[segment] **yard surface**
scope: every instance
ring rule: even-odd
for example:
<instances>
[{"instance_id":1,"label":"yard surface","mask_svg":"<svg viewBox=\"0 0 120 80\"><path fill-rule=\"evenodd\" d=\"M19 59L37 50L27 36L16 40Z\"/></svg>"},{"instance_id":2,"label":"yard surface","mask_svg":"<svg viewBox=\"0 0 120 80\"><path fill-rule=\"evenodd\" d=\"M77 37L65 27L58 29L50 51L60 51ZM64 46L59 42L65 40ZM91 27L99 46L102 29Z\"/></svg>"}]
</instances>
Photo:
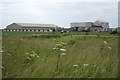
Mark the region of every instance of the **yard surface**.
<instances>
[{"instance_id":1,"label":"yard surface","mask_svg":"<svg viewBox=\"0 0 120 80\"><path fill-rule=\"evenodd\" d=\"M3 65L3 78L117 78L118 76L118 38L116 35L112 35L108 33L102 33L104 32L98 33L85 33L81 32L71 33L61 33L33 32L3 32L2 34L3 39L3 43L2 47L4 52L3 52L2 56L3 60L2 59ZM29 56L33 54L36 54L32 56Z\"/></svg>"}]
</instances>

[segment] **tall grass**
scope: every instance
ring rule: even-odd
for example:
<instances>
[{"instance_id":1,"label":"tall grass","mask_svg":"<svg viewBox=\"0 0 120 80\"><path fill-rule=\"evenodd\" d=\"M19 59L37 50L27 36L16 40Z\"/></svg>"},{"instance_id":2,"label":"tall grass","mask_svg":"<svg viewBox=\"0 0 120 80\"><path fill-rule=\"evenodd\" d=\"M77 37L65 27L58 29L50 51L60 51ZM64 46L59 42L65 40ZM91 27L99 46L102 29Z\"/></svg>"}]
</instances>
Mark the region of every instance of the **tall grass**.
<instances>
[{"instance_id":1,"label":"tall grass","mask_svg":"<svg viewBox=\"0 0 120 80\"><path fill-rule=\"evenodd\" d=\"M27 32L3 32L3 46L2 46L4 51L3 56L3 77L6 78L114 78L118 77L118 38L113 35L111 35L107 33L100 33L100 35L98 38L97 34L93 33L93 34L86 35L82 33L66 33L65 36L60 33L47 33ZM53 48L57 46L55 45L62 42L66 43L68 44L64 47L67 51L65 56L61 57L58 64L58 54L62 53L56 50L54 52ZM24 53L30 53L33 51L40 57L38 58L31 59L32 63L24 63L24 62L26 58L26 54ZM51 36L58 35L61 37L50 37L52 38L46 37L36 37L38 38L33 37L33 34L37 35L37 34L41 35L46 35L46 34ZM59 69L57 71L56 69L56 65L59 64ZM107 43L106 45L104 42L105 40ZM76 65L78 66L73 66Z\"/></svg>"}]
</instances>

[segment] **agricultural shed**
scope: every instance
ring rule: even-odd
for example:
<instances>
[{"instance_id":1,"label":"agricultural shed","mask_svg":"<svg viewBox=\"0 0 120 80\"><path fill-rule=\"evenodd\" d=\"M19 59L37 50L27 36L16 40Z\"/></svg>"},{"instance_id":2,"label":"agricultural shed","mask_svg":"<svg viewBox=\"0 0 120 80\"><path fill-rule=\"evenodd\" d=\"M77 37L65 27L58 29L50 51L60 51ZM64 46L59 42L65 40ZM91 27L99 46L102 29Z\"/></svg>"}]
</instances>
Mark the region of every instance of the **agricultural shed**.
<instances>
[{"instance_id":1,"label":"agricultural shed","mask_svg":"<svg viewBox=\"0 0 120 80\"><path fill-rule=\"evenodd\" d=\"M82 31L88 28L92 28L89 30L93 31L97 31L95 30L100 31L109 31L109 22L107 22L100 20L98 20L94 22L72 22L70 25L70 27L75 29L77 31Z\"/></svg>"},{"instance_id":2,"label":"agricultural shed","mask_svg":"<svg viewBox=\"0 0 120 80\"><path fill-rule=\"evenodd\" d=\"M6 27L7 28L3 30L6 31L36 31L39 32L37 31L44 32L49 32L58 31L59 30L59 26L58 26L54 24L40 24L26 23L13 23L9 25Z\"/></svg>"}]
</instances>

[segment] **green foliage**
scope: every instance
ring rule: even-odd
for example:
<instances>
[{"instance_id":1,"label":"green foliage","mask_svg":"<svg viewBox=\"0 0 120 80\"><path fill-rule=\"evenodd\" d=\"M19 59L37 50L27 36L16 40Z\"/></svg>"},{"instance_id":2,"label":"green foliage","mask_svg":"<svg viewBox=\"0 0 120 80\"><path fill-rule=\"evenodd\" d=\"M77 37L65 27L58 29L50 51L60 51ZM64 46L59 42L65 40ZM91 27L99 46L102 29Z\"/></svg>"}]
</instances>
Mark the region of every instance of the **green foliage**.
<instances>
[{"instance_id":1,"label":"green foliage","mask_svg":"<svg viewBox=\"0 0 120 80\"><path fill-rule=\"evenodd\" d=\"M86 32L86 35L89 35L89 32Z\"/></svg>"},{"instance_id":2,"label":"green foliage","mask_svg":"<svg viewBox=\"0 0 120 80\"><path fill-rule=\"evenodd\" d=\"M100 51L101 53L104 49L104 44L100 44Z\"/></svg>"},{"instance_id":3,"label":"green foliage","mask_svg":"<svg viewBox=\"0 0 120 80\"><path fill-rule=\"evenodd\" d=\"M68 44L70 45L74 45L76 42L76 40L72 39L70 40L69 40Z\"/></svg>"},{"instance_id":4,"label":"green foliage","mask_svg":"<svg viewBox=\"0 0 120 80\"><path fill-rule=\"evenodd\" d=\"M58 58L57 61L56 69L59 70L59 66L60 58L65 55L67 54L63 52L66 52L67 50L66 51L65 47L67 43L62 42L58 44L56 44L56 47L52 49L54 50L57 50L57 54L56 52Z\"/></svg>"},{"instance_id":5,"label":"green foliage","mask_svg":"<svg viewBox=\"0 0 120 80\"><path fill-rule=\"evenodd\" d=\"M111 31L110 34L117 34L118 33L117 30L113 30L115 31Z\"/></svg>"},{"instance_id":6,"label":"green foliage","mask_svg":"<svg viewBox=\"0 0 120 80\"><path fill-rule=\"evenodd\" d=\"M117 36L106 33L100 32L102 33L90 33L89 31L89 35L85 35L85 32L77 33L79 32L73 33L75 32L70 33L66 33L62 36L61 33L52 33L26 32L3 32L3 55L3 61L2 59L3 65L3 78L117 78L118 76L118 40ZM59 49L63 48L67 50L65 56L58 58L58 54L59 54L63 53L59 50L54 50L53 52L53 48L58 48L55 44L60 43L61 45L61 42L67 43L66 46L58 47L60 48ZM30 62L26 63L24 63L25 59L29 56L24 53L28 53L33 54L34 52L40 57L36 57L32 58ZM56 69L57 62L59 67L60 68ZM61 37L54 37L54 35L57 35ZM104 42L105 40L107 43L106 45ZM97 35L98 34L101 36L97 37ZM36 36L38 37L34 37L34 35Z\"/></svg>"},{"instance_id":7,"label":"green foliage","mask_svg":"<svg viewBox=\"0 0 120 80\"><path fill-rule=\"evenodd\" d=\"M37 38L59 38L60 36L61 35L49 34L51 35L47 34L35 34L37 35L33 35L32 37Z\"/></svg>"}]
</instances>

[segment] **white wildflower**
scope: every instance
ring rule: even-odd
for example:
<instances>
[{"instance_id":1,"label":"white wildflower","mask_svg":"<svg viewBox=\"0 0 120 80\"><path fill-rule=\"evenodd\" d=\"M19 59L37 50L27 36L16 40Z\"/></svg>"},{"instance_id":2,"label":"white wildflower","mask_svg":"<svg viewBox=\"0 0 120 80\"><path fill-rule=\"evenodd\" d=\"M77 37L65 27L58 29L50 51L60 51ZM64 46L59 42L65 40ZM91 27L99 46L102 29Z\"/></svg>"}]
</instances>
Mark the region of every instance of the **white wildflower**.
<instances>
[{"instance_id":1,"label":"white wildflower","mask_svg":"<svg viewBox=\"0 0 120 80\"><path fill-rule=\"evenodd\" d=\"M108 42L104 41L105 44L108 44L106 43Z\"/></svg>"},{"instance_id":2,"label":"white wildflower","mask_svg":"<svg viewBox=\"0 0 120 80\"><path fill-rule=\"evenodd\" d=\"M82 64L85 66L90 66L87 64Z\"/></svg>"},{"instance_id":3,"label":"white wildflower","mask_svg":"<svg viewBox=\"0 0 120 80\"><path fill-rule=\"evenodd\" d=\"M30 57L25 58L28 59L30 60Z\"/></svg>"},{"instance_id":4,"label":"white wildflower","mask_svg":"<svg viewBox=\"0 0 120 80\"><path fill-rule=\"evenodd\" d=\"M2 69L5 67L1 66Z\"/></svg>"},{"instance_id":5,"label":"white wildflower","mask_svg":"<svg viewBox=\"0 0 120 80\"><path fill-rule=\"evenodd\" d=\"M53 48L54 51L56 48Z\"/></svg>"},{"instance_id":6,"label":"white wildflower","mask_svg":"<svg viewBox=\"0 0 120 80\"><path fill-rule=\"evenodd\" d=\"M108 47L108 49L113 49L110 47Z\"/></svg>"},{"instance_id":7,"label":"white wildflower","mask_svg":"<svg viewBox=\"0 0 120 80\"><path fill-rule=\"evenodd\" d=\"M78 67L78 65L73 65L74 67Z\"/></svg>"},{"instance_id":8,"label":"white wildflower","mask_svg":"<svg viewBox=\"0 0 120 80\"><path fill-rule=\"evenodd\" d=\"M39 56L35 56L38 58L39 58Z\"/></svg>"},{"instance_id":9,"label":"white wildflower","mask_svg":"<svg viewBox=\"0 0 120 80\"><path fill-rule=\"evenodd\" d=\"M61 53L61 56L65 56L67 54L65 53Z\"/></svg>"},{"instance_id":10,"label":"white wildflower","mask_svg":"<svg viewBox=\"0 0 120 80\"><path fill-rule=\"evenodd\" d=\"M36 56L34 54L30 54L31 58L32 57Z\"/></svg>"},{"instance_id":11,"label":"white wildflower","mask_svg":"<svg viewBox=\"0 0 120 80\"><path fill-rule=\"evenodd\" d=\"M33 54L32 55L36 56L37 55L33 50L32 52Z\"/></svg>"},{"instance_id":12,"label":"white wildflower","mask_svg":"<svg viewBox=\"0 0 120 80\"><path fill-rule=\"evenodd\" d=\"M63 46L60 44L55 44L58 46Z\"/></svg>"},{"instance_id":13,"label":"white wildflower","mask_svg":"<svg viewBox=\"0 0 120 80\"><path fill-rule=\"evenodd\" d=\"M66 52L68 50L64 49L60 49L60 51Z\"/></svg>"},{"instance_id":14,"label":"white wildflower","mask_svg":"<svg viewBox=\"0 0 120 80\"><path fill-rule=\"evenodd\" d=\"M0 51L0 53L3 53L5 51Z\"/></svg>"},{"instance_id":15,"label":"white wildflower","mask_svg":"<svg viewBox=\"0 0 120 80\"><path fill-rule=\"evenodd\" d=\"M24 53L28 55L30 53Z\"/></svg>"},{"instance_id":16,"label":"white wildflower","mask_svg":"<svg viewBox=\"0 0 120 80\"><path fill-rule=\"evenodd\" d=\"M7 55L8 56L10 56L9 52Z\"/></svg>"},{"instance_id":17,"label":"white wildflower","mask_svg":"<svg viewBox=\"0 0 120 80\"><path fill-rule=\"evenodd\" d=\"M22 38L21 41L23 40Z\"/></svg>"},{"instance_id":18,"label":"white wildflower","mask_svg":"<svg viewBox=\"0 0 120 80\"><path fill-rule=\"evenodd\" d=\"M67 43L60 42L62 43L60 44L66 45Z\"/></svg>"},{"instance_id":19,"label":"white wildflower","mask_svg":"<svg viewBox=\"0 0 120 80\"><path fill-rule=\"evenodd\" d=\"M59 49L57 48L53 48L53 50Z\"/></svg>"},{"instance_id":20,"label":"white wildflower","mask_svg":"<svg viewBox=\"0 0 120 80\"><path fill-rule=\"evenodd\" d=\"M5 35L7 35L6 33Z\"/></svg>"}]
</instances>

